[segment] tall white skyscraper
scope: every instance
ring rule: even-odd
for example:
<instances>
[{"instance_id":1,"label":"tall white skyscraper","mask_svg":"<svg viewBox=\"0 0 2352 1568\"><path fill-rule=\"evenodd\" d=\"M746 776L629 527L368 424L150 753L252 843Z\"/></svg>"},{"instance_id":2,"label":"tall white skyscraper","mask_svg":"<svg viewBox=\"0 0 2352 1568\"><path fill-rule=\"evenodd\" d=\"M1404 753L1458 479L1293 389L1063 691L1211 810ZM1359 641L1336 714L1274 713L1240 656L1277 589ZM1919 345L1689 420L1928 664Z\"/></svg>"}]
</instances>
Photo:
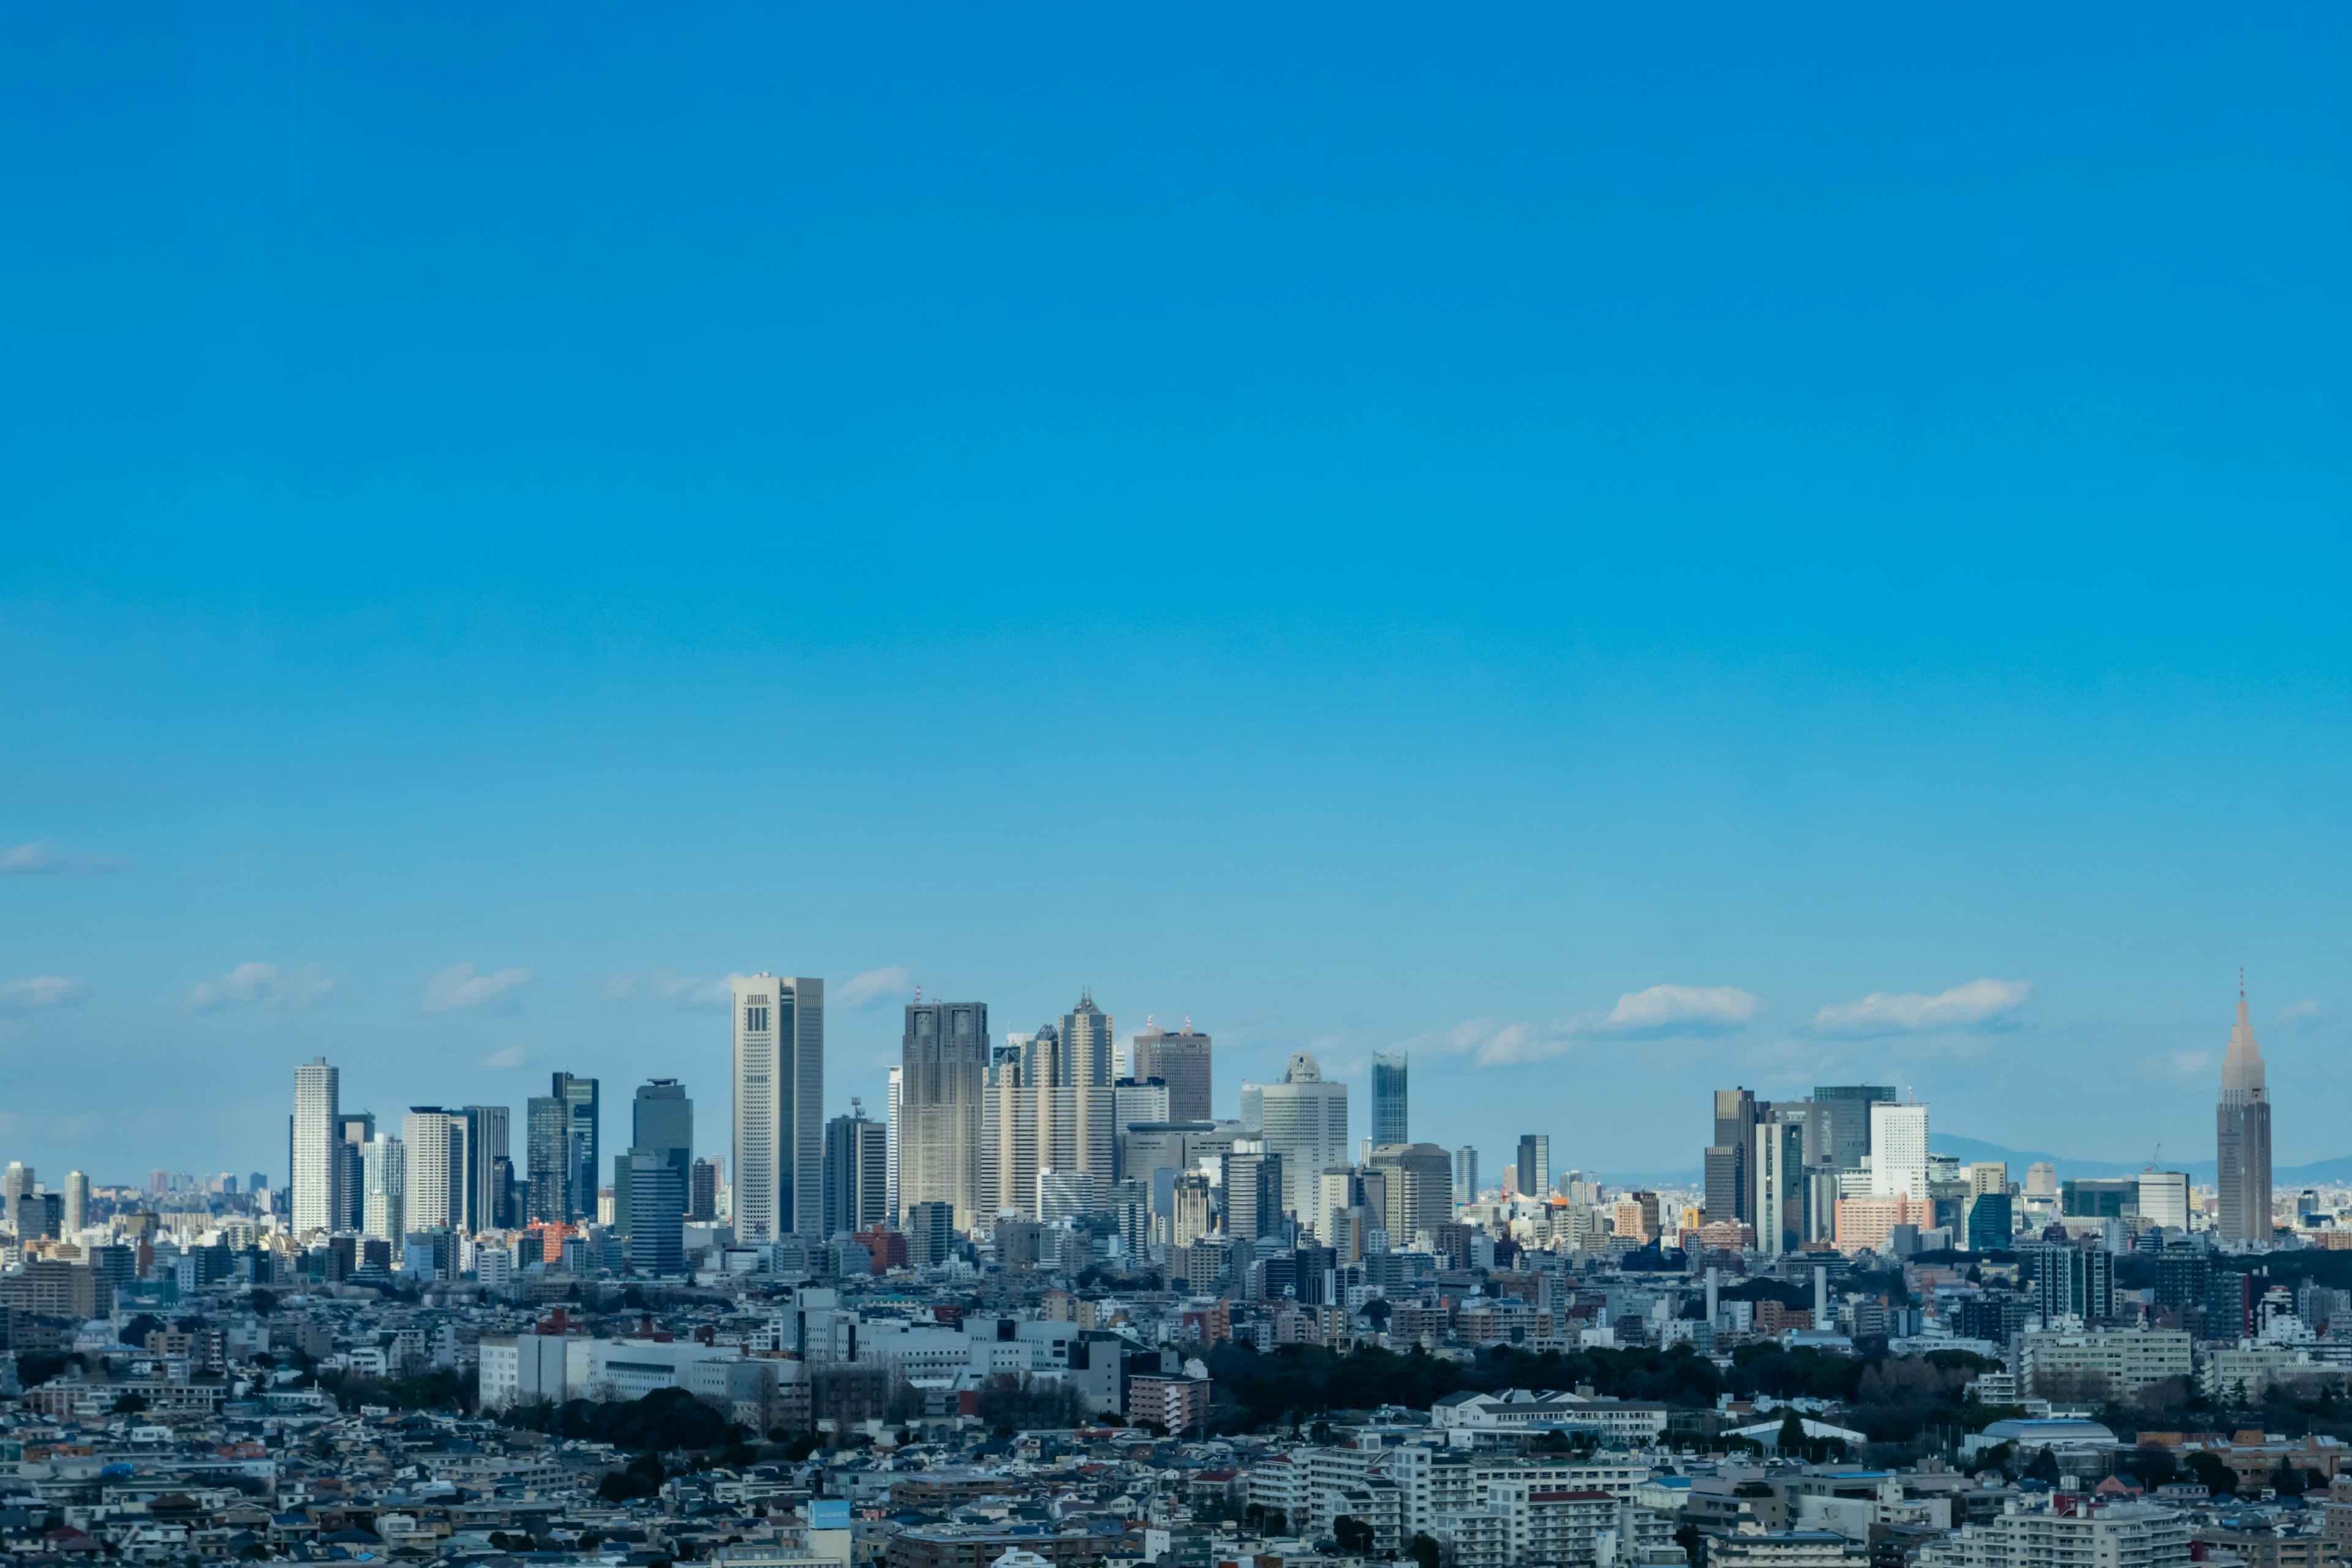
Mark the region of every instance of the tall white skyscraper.
<instances>
[{"instance_id":1,"label":"tall white skyscraper","mask_svg":"<svg viewBox=\"0 0 2352 1568\"><path fill-rule=\"evenodd\" d=\"M1879 1197L1905 1196L1924 1201L1928 1195L1928 1108L1925 1103L1874 1101L1870 1103L1871 1196Z\"/></svg>"},{"instance_id":2,"label":"tall white skyscraper","mask_svg":"<svg viewBox=\"0 0 2352 1568\"><path fill-rule=\"evenodd\" d=\"M987 1053L982 1091L979 1217L1005 1211L1037 1218L1038 1180L1045 1172L1083 1174L1098 1200L1108 1194L1116 1163L1113 1019L1093 1004L1089 994L1070 1013L1028 1035L1009 1035L1003 1047ZM920 1082L909 1088L910 1103L921 1105ZM931 1195L909 1185L911 1202ZM1066 1184L1055 1190L1065 1193L1080 1190Z\"/></svg>"},{"instance_id":3,"label":"tall white skyscraper","mask_svg":"<svg viewBox=\"0 0 2352 1568\"><path fill-rule=\"evenodd\" d=\"M889 1110L894 1196L889 1201L901 1215L924 1203L946 1203L952 1207L954 1227L969 1230L994 1215L994 1200L982 1192L983 1110L990 1049L989 1019L985 1003L918 1002L905 1006L901 1064L893 1072Z\"/></svg>"},{"instance_id":4,"label":"tall white skyscraper","mask_svg":"<svg viewBox=\"0 0 2352 1568\"><path fill-rule=\"evenodd\" d=\"M2242 974L2234 1026L2225 1051L2222 1085L2217 1107L2217 1202L2215 1232L2222 1241L2267 1247L2273 1238L2271 1142L2271 1104L2267 1096L2265 1066L2251 1026Z\"/></svg>"},{"instance_id":5,"label":"tall white skyscraper","mask_svg":"<svg viewBox=\"0 0 2352 1568\"><path fill-rule=\"evenodd\" d=\"M772 1241L789 1233L817 1237L823 1226L823 1155L824 982L813 977L777 977L764 973L734 980L732 1015L734 1139L731 1203L736 1235L745 1242Z\"/></svg>"},{"instance_id":6,"label":"tall white skyscraper","mask_svg":"<svg viewBox=\"0 0 2352 1568\"><path fill-rule=\"evenodd\" d=\"M335 1227L335 1150L339 1115L339 1071L321 1056L297 1068L291 1134L291 1225L296 1237Z\"/></svg>"},{"instance_id":7,"label":"tall white skyscraper","mask_svg":"<svg viewBox=\"0 0 2352 1568\"><path fill-rule=\"evenodd\" d=\"M438 1107L413 1107L404 1120L405 1173L404 1225L407 1231L462 1228L466 1220L466 1152L467 1119L462 1111L453 1112Z\"/></svg>"},{"instance_id":8,"label":"tall white skyscraper","mask_svg":"<svg viewBox=\"0 0 2352 1568\"><path fill-rule=\"evenodd\" d=\"M1320 1183L1323 1171L1349 1163L1349 1110L1346 1083L1322 1080L1317 1058L1303 1051L1290 1056L1282 1080L1270 1084L1244 1087L1244 1097L1255 1088L1261 1135L1268 1153L1281 1156L1286 1211L1311 1223L1320 1208Z\"/></svg>"},{"instance_id":9,"label":"tall white skyscraper","mask_svg":"<svg viewBox=\"0 0 2352 1568\"><path fill-rule=\"evenodd\" d=\"M400 1136L380 1135L365 1144L362 1156L362 1180L364 1194L363 1236L400 1245L406 1234L405 1194L405 1144Z\"/></svg>"},{"instance_id":10,"label":"tall white skyscraper","mask_svg":"<svg viewBox=\"0 0 2352 1568\"><path fill-rule=\"evenodd\" d=\"M904 1076L904 1064L888 1068L886 1095L887 1153L886 1205L888 1221L893 1226L899 1224L900 1205L900 1111Z\"/></svg>"},{"instance_id":11,"label":"tall white skyscraper","mask_svg":"<svg viewBox=\"0 0 2352 1568\"><path fill-rule=\"evenodd\" d=\"M68 1173L63 1195L63 1215L61 1233L68 1238L89 1224L89 1182L85 1173L77 1170Z\"/></svg>"}]
</instances>

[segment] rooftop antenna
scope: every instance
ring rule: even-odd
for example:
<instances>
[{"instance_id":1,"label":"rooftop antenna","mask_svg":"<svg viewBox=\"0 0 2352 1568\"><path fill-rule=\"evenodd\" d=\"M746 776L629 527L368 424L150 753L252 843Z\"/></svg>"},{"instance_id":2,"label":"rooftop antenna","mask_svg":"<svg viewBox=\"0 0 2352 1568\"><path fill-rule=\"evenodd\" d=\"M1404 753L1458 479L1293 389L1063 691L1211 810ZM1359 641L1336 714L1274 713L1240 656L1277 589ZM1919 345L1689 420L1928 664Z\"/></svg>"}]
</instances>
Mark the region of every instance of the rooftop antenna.
<instances>
[{"instance_id":1,"label":"rooftop antenna","mask_svg":"<svg viewBox=\"0 0 2352 1568\"><path fill-rule=\"evenodd\" d=\"M921 1005L921 997L922 988L919 983L915 985L914 997L915 1005L919 1006Z\"/></svg>"}]
</instances>

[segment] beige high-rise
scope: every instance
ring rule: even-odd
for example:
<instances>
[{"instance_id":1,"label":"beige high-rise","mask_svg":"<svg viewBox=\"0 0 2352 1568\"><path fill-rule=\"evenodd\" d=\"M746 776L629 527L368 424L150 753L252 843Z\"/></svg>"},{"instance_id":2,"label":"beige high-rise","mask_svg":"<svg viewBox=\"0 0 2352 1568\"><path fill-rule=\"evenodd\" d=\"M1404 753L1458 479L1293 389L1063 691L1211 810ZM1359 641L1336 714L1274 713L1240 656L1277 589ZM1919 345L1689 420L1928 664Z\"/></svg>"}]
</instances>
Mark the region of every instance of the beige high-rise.
<instances>
[{"instance_id":1,"label":"beige high-rise","mask_svg":"<svg viewBox=\"0 0 2352 1568\"><path fill-rule=\"evenodd\" d=\"M994 1194L982 1192L982 1121L990 1053L986 1004L918 1003L907 1005L893 1124L898 1129L898 1187L901 1211L921 1202L950 1204L956 1229L969 1231L986 1223L995 1210Z\"/></svg>"},{"instance_id":2,"label":"beige high-rise","mask_svg":"<svg viewBox=\"0 0 2352 1568\"><path fill-rule=\"evenodd\" d=\"M1108 1194L1115 1167L1113 1016L1101 1011L1087 994L1071 1013L1027 1036L1010 1036L1004 1047L991 1052L983 1096L981 1189L987 1215L1007 1211L1036 1218L1038 1177L1046 1171L1089 1175L1095 1194Z\"/></svg>"},{"instance_id":3,"label":"beige high-rise","mask_svg":"<svg viewBox=\"0 0 2352 1568\"><path fill-rule=\"evenodd\" d=\"M2242 981L2235 1023L2224 1057L2222 1086L2217 1109L2217 1235L2224 1242L2267 1247L2273 1239L2271 1133L2271 1106L2267 1095L2265 1068L2249 1021L2249 1010Z\"/></svg>"}]
</instances>

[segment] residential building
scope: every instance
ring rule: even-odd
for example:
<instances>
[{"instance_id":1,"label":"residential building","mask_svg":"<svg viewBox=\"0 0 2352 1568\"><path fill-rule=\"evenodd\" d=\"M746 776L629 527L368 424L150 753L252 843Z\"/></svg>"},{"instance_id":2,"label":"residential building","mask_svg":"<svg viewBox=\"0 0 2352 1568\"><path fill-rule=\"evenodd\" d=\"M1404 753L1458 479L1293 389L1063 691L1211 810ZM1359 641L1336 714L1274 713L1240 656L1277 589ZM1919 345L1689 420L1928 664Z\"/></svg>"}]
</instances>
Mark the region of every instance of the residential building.
<instances>
[{"instance_id":1,"label":"residential building","mask_svg":"<svg viewBox=\"0 0 2352 1568\"><path fill-rule=\"evenodd\" d=\"M815 1237L823 1225L824 981L814 977L778 977L764 973L733 980L731 1017L733 1111L732 1218L739 1240L748 1243L773 1241L790 1234Z\"/></svg>"},{"instance_id":2,"label":"residential building","mask_svg":"<svg viewBox=\"0 0 2352 1568\"><path fill-rule=\"evenodd\" d=\"M887 1152L886 1126L862 1115L862 1100L853 1098L851 1114L832 1119L825 1129L823 1233L827 1237L870 1228L884 1222L887 1215Z\"/></svg>"},{"instance_id":3,"label":"residential building","mask_svg":"<svg viewBox=\"0 0 2352 1568\"><path fill-rule=\"evenodd\" d=\"M1916 1558L1917 1568L2185 1568L2190 1560L2190 1534L2186 1517L2177 1510L2148 1502L2101 1502L2074 1495L2047 1494L2040 1498L2008 1500L1998 1517L1964 1525L1949 1535L1923 1546ZM1709 1542L1709 1568L1716 1568L1715 1542Z\"/></svg>"},{"instance_id":4,"label":"residential building","mask_svg":"<svg viewBox=\"0 0 2352 1568\"><path fill-rule=\"evenodd\" d=\"M714 1156L695 1159L689 1173L688 1220L697 1223L712 1223L719 1217L719 1193L721 1183L721 1162Z\"/></svg>"},{"instance_id":5,"label":"residential building","mask_svg":"<svg viewBox=\"0 0 2352 1568\"><path fill-rule=\"evenodd\" d=\"M436 1106L412 1107L404 1120L404 1222L407 1232L465 1228L467 1117L461 1111L450 1111Z\"/></svg>"},{"instance_id":6,"label":"residential building","mask_svg":"<svg viewBox=\"0 0 2352 1568\"><path fill-rule=\"evenodd\" d=\"M405 1239L407 1225L405 1204L405 1145L401 1136L381 1135L368 1142L362 1158L362 1181L365 1195L362 1233L367 1238L397 1245Z\"/></svg>"},{"instance_id":7,"label":"residential building","mask_svg":"<svg viewBox=\"0 0 2352 1568\"><path fill-rule=\"evenodd\" d=\"M2192 1374L2191 1336L2183 1331L2107 1329L2028 1331L2018 1336L2020 1392L2029 1397L2066 1402L2126 1402L2148 1385L2177 1377L2185 1383Z\"/></svg>"},{"instance_id":8,"label":"residential building","mask_svg":"<svg viewBox=\"0 0 2352 1568\"><path fill-rule=\"evenodd\" d=\"M1478 1151L1474 1147L1466 1145L1454 1150L1454 1190L1456 1205L1476 1202L1479 1191L1478 1166Z\"/></svg>"},{"instance_id":9,"label":"residential building","mask_svg":"<svg viewBox=\"0 0 2352 1568\"><path fill-rule=\"evenodd\" d=\"M334 1145L338 1140L339 1071L321 1056L295 1069L294 1109L291 1122L291 1226L297 1237L334 1228L337 1193L334 1183Z\"/></svg>"},{"instance_id":10,"label":"residential building","mask_svg":"<svg viewBox=\"0 0 2352 1568\"><path fill-rule=\"evenodd\" d=\"M904 1063L887 1068L886 1094L886 1208L888 1223L896 1226L901 1211L900 1177L900 1113L904 1079Z\"/></svg>"}]
</instances>

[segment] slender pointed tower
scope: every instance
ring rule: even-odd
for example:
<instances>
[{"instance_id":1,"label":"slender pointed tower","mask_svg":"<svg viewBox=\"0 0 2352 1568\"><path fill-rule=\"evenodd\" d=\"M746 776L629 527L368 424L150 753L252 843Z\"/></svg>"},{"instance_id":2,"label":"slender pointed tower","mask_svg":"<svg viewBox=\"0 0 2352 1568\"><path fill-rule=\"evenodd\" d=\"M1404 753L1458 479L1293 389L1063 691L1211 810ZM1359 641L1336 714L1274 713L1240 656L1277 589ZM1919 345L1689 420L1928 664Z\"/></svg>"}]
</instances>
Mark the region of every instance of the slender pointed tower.
<instances>
[{"instance_id":1,"label":"slender pointed tower","mask_svg":"<svg viewBox=\"0 0 2352 1568\"><path fill-rule=\"evenodd\" d=\"M2273 1240L2272 1201L2271 1110L2260 1048L2252 1030L2242 973L2235 1025L2226 1050L2217 1116L2217 1232L2222 1242L2267 1247Z\"/></svg>"}]
</instances>

